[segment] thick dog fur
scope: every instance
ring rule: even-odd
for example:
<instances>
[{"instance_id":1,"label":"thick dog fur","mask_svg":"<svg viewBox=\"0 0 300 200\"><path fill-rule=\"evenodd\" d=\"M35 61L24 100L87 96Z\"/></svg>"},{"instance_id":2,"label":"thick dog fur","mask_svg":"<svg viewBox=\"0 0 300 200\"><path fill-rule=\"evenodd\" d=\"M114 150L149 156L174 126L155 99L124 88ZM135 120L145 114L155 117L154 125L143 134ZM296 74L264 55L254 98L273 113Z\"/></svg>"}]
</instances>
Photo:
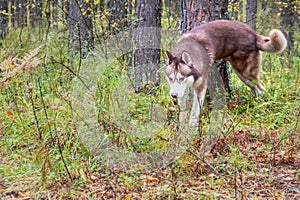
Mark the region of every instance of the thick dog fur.
<instances>
[{"instance_id":1,"label":"thick dog fur","mask_svg":"<svg viewBox=\"0 0 300 200\"><path fill-rule=\"evenodd\" d=\"M229 61L240 79L247 85L255 90L256 96L265 92L264 87L260 84L259 79L261 68L261 56L260 51L264 51L277 53L281 53L287 46L287 41L283 34L280 30L275 29L271 31L268 37L257 34L252 28L247 25L236 21L222 20L218 20L203 24L184 34L180 37L172 52L167 52L168 62L165 67L165 72L171 87L170 94L173 98L178 98L180 107L184 108L184 92L187 87L192 87L194 90L194 100L190 120L190 124L197 123L201 107L202 107L207 87L208 75L215 60L222 59Z\"/></svg>"}]
</instances>

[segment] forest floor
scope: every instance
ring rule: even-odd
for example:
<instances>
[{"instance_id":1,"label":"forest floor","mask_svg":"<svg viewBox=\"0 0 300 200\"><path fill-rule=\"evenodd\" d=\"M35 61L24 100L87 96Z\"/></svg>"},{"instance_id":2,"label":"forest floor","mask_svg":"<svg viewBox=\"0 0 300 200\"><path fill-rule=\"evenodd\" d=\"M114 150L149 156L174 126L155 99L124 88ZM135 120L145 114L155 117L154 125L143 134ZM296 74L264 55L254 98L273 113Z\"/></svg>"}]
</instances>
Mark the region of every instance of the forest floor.
<instances>
[{"instance_id":1,"label":"forest floor","mask_svg":"<svg viewBox=\"0 0 300 200\"><path fill-rule=\"evenodd\" d=\"M291 134L290 141L293 145L289 146L281 145L280 131L270 130L265 130L259 135L254 137L249 130L239 130L228 136L219 139L211 151L211 154L205 158L208 163L212 162L217 153L222 154L225 158L229 156L229 146L234 146L238 149L240 156L245 161L238 161L239 163L235 169L223 162L223 171L217 174L201 160L196 159L192 159L185 163L181 168L180 173L176 173L172 167L156 170L150 173L143 173L138 170L134 170L125 172L103 168L99 170L89 171L89 174L82 175L81 181L76 181L72 182L68 181L64 182L52 180L42 181L40 173L29 173L22 177L13 177L14 173L12 168L11 177L1 176L0 181L0 198L5 199L124 199L128 200L133 199L291 199L295 200L300 199L300 153L299 144L296 143L298 135ZM13 166L15 161L9 158L7 154L1 152L1 165ZM270 150L265 149L266 144L273 144ZM0 140L5 136L1 133ZM196 141L194 145L198 145ZM8 182L8 178L12 180Z\"/></svg>"}]
</instances>

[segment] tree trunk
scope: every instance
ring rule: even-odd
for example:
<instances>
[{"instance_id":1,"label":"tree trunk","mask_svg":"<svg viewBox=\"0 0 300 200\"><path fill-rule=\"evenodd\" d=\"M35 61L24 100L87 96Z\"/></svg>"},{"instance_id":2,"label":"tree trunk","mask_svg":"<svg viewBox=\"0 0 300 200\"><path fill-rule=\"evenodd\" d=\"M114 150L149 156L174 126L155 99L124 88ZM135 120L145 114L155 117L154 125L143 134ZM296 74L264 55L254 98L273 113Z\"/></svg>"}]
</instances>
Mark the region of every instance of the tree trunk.
<instances>
[{"instance_id":1,"label":"tree trunk","mask_svg":"<svg viewBox=\"0 0 300 200\"><path fill-rule=\"evenodd\" d=\"M31 23L33 26L40 25L41 25L42 19L42 0L35 0L35 4L33 8L31 9L32 15L31 19Z\"/></svg>"},{"instance_id":2,"label":"tree trunk","mask_svg":"<svg viewBox=\"0 0 300 200\"><path fill-rule=\"evenodd\" d=\"M20 10L21 10L20 8L22 5L20 1L21 0L13 0L14 5L13 8L13 26L15 27L19 27L20 23L21 25L21 20L19 19L21 19L20 15L21 16Z\"/></svg>"},{"instance_id":3,"label":"tree trunk","mask_svg":"<svg viewBox=\"0 0 300 200\"><path fill-rule=\"evenodd\" d=\"M228 0L213 0L215 1L207 0L182 0L181 3L181 31L182 33L186 32L203 23L210 21L221 19L227 19L228 7ZM226 61L220 61L217 68L215 67L213 68L210 79L217 81L219 74L220 71L222 77L225 88L231 97L231 85L229 67ZM208 89L210 95L211 101L215 95L214 96L215 87L219 87L223 88L223 87L215 85L214 81L210 81ZM219 71L213 71L219 68Z\"/></svg>"},{"instance_id":4,"label":"tree trunk","mask_svg":"<svg viewBox=\"0 0 300 200\"><path fill-rule=\"evenodd\" d=\"M162 0L154 0L150 1L144 0L137 0L135 3L135 12L137 19L135 26L135 41L136 49L134 53L134 65L133 82L136 92L141 92L148 85L159 85L159 77L157 72L160 67L160 56L161 22Z\"/></svg>"},{"instance_id":5,"label":"tree trunk","mask_svg":"<svg viewBox=\"0 0 300 200\"><path fill-rule=\"evenodd\" d=\"M261 2L261 6L262 10L266 10L267 8L267 0L262 0Z\"/></svg>"},{"instance_id":6,"label":"tree trunk","mask_svg":"<svg viewBox=\"0 0 300 200\"><path fill-rule=\"evenodd\" d=\"M8 18L6 13L8 13L8 5L7 0L0 0L0 39L4 40L6 37L6 31L8 24Z\"/></svg>"},{"instance_id":7,"label":"tree trunk","mask_svg":"<svg viewBox=\"0 0 300 200\"><path fill-rule=\"evenodd\" d=\"M299 22L300 16L297 12L296 6L297 4L295 0L283 0L282 2L281 0L282 6L282 10L280 15L281 19L281 24L285 32L287 38L288 44L287 48L288 48L290 54L292 54L292 53L294 49L294 41L295 43L294 33L299 33Z\"/></svg>"},{"instance_id":8,"label":"tree trunk","mask_svg":"<svg viewBox=\"0 0 300 200\"><path fill-rule=\"evenodd\" d=\"M246 23L251 26L255 31L256 29L256 21L257 5L257 0L247 0L246 15Z\"/></svg>"},{"instance_id":9,"label":"tree trunk","mask_svg":"<svg viewBox=\"0 0 300 200\"><path fill-rule=\"evenodd\" d=\"M181 12L180 29L182 33L188 32L189 31L202 23L209 21L208 17L210 17L205 13L208 13L208 1L200 0L182 0L181 3Z\"/></svg>"},{"instance_id":10,"label":"tree trunk","mask_svg":"<svg viewBox=\"0 0 300 200\"><path fill-rule=\"evenodd\" d=\"M74 55L78 54L79 53L81 58L85 58L90 50L93 49L94 45L93 33L92 24L92 19L90 15L90 8L88 2L87 4L85 0L70 0L69 9L69 45L73 50Z\"/></svg>"},{"instance_id":11,"label":"tree trunk","mask_svg":"<svg viewBox=\"0 0 300 200\"><path fill-rule=\"evenodd\" d=\"M125 30L125 28L127 25L127 18L126 20L127 15L127 11L126 6L127 8L127 2L123 0L116 0L112 1L108 1L108 6L107 4L109 16L109 22L108 31L113 34L116 34L120 32L121 31Z\"/></svg>"}]
</instances>

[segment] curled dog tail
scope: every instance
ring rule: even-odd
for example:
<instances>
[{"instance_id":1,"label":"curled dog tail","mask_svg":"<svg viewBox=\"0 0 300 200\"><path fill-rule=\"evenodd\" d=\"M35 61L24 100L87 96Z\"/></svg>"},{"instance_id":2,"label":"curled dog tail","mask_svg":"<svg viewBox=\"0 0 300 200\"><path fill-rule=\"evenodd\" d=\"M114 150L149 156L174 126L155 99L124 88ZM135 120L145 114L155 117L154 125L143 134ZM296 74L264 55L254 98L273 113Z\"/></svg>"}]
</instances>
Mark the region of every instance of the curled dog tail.
<instances>
[{"instance_id":1,"label":"curled dog tail","mask_svg":"<svg viewBox=\"0 0 300 200\"><path fill-rule=\"evenodd\" d=\"M257 48L263 51L278 53L281 53L287 46L287 41L284 35L280 30L274 29L270 31L269 36L269 37L258 35L257 40Z\"/></svg>"}]
</instances>

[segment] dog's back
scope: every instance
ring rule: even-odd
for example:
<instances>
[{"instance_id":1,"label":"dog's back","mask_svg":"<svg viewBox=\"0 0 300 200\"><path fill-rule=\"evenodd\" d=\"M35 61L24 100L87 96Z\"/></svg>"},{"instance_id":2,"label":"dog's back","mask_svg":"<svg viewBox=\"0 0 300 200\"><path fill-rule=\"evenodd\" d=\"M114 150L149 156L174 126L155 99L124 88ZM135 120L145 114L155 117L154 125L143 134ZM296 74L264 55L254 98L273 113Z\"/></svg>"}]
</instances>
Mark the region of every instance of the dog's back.
<instances>
[{"instance_id":1,"label":"dog's back","mask_svg":"<svg viewBox=\"0 0 300 200\"><path fill-rule=\"evenodd\" d=\"M238 51L242 51L246 53L260 50L273 52L278 53L282 52L285 48L287 43L285 38L282 33L278 30L274 30L270 32L270 37L265 37L258 34L251 27L247 25L237 21L221 20L217 20L203 24L199 26L187 33L182 36L192 38L204 47L211 55L214 60L224 58L231 56L234 52Z\"/></svg>"},{"instance_id":2,"label":"dog's back","mask_svg":"<svg viewBox=\"0 0 300 200\"><path fill-rule=\"evenodd\" d=\"M219 21L214 21L201 25L197 27L191 31L183 35L182 37L191 37L204 47L205 47L208 52L212 54L214 60L224 58L230 55L239 49L241 49L246 52L250 51L257 50L255 43L256 43L257 34L253 29L246 25L242 23L235 21L221 20L217 20Z\"/></svg>"}]
</instances>

